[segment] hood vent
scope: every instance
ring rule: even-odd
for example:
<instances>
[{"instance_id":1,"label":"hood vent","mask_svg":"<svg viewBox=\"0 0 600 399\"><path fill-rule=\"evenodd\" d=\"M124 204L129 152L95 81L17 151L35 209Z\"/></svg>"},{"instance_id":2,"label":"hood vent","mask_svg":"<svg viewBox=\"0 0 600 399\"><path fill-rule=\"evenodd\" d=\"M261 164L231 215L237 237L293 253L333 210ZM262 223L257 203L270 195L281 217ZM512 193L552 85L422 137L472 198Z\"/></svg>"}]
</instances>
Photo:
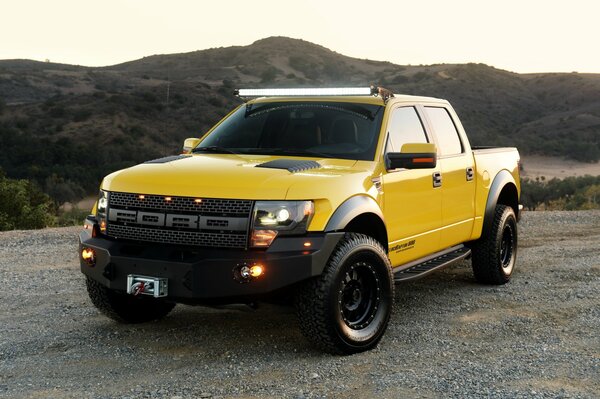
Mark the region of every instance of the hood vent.
<instances>
[{"instance_id":1,"label":"hood vent","mask_svg":"<svg viewBox=\"0 0 600 399\"><path fill-rule=\"evenodd\" d=\"M178 160L185 158L187 158L191 155L176 155L172 156L169 156L152 160L150 160L143 163L147 164L155 164L166 163Z\"/></svg>"},{"instance_id":2,"label":"hood vent","mask_svg":"<svg viewBox=\"0 0 600 399\"><path fill-rule=\"evenodd\" d=\"M269 168L280 169L287 170L292 173L303 171L311 169L317 169L321 167L319 163L315 161L298 160L288 159L279 159L260 164L255 167Z\"/></svg>"}]
</instances>

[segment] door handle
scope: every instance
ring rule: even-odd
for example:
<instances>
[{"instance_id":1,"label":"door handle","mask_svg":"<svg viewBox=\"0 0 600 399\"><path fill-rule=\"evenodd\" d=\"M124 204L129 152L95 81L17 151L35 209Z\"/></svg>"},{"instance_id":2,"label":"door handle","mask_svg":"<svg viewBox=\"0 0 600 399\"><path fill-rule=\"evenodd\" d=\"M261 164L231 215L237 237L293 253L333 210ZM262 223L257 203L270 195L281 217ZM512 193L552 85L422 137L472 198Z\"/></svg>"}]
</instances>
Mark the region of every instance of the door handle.
<instances>
[{"instance_id":1,"label":"door handle","mask_svg":"<svg viewBox=\"0 0 600 399\"><path fill-rule=\"evenodd\" d=\"M440 172L434 172L432 176L433 178L433 187L441 187L442 185L442 177Z\"/></svg>"},{"instance_id":2,"label":"door handle","mask_svg":"<svg viewBox=\"0 0 600 399\"><path fill-rule=\"evenodd\" d=\"M474 171L473 167L470 167L466 168L466 180L468 181L472 181L474 178Z\"/></svg>"}]
</instances>

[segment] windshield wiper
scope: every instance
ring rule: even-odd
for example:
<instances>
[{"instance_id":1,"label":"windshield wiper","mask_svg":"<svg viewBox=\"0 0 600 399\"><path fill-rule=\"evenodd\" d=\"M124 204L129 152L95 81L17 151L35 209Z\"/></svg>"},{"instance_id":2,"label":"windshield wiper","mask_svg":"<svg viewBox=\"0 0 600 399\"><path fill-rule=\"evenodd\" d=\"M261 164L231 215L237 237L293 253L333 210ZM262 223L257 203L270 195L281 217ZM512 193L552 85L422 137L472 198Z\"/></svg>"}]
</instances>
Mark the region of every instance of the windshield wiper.
<instances>
[{"instance_id":1,"label":"windshield wiper","mask_svg":"<svg viewBox=\"0 0 600 399\"><path fill-rule=\"evenodd\" d=\"M203 152L220 153L224 153L237 154L237 153L229 149L223 147L217 146L208 146L204 147L197 147L192 150L192 153Z\"/></svg>"}]
</instances>

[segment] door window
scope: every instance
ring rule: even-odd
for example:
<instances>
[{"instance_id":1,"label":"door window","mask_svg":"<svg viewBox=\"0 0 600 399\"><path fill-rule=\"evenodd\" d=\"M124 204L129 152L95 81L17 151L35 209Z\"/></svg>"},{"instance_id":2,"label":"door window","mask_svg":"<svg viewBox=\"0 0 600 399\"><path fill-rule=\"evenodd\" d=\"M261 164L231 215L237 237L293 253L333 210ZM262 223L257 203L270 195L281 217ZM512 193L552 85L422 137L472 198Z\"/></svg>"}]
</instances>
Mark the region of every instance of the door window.
<instances>
[{"instance_id":1,"label":"door window","mask_svg":"<svg viewBox=\"0 0 600 399\"><path fill-rule=\"evenodd\" d=\"M463 148L456 128L448 112L445 108L437 107L425 107L426 112L432 125L434 132L438 142L439 152L441 156L448 155L455 155L463 152Z\"/></svg>"},{"instance_id":2,"label":"door window","mask_svg":"<svg viewBox=\"0 0 600 399\"><path fill-rule=\"evenodd\" d=\"M414 107L402 107L394 110L388 127L389 136L386 145L386 152L400 152L403 144L408 143L427 143L428 141L421 121Z\"/></svg>"}]
</instances>

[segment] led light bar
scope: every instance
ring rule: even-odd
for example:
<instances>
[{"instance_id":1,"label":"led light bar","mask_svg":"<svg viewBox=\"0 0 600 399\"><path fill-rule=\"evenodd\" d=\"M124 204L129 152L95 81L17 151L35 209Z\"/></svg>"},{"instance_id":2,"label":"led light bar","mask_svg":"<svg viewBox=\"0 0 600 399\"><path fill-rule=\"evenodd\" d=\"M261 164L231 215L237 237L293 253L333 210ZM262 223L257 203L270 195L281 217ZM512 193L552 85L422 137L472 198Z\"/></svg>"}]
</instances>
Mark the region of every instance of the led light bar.
<instances>
[{"instance_id":1,"label":"led light bar","mask_svg":"<svg viewBox=\"0 0 600 399\"><path fill-rule=\"evenodd\" d=\"M292 88L258 89L239 89L234 92L234 94L240 97L258 97L281 96L368 96L377 94L377 90L370 87L343 87L341 88Z\"/></svg>"}]
</instances>

